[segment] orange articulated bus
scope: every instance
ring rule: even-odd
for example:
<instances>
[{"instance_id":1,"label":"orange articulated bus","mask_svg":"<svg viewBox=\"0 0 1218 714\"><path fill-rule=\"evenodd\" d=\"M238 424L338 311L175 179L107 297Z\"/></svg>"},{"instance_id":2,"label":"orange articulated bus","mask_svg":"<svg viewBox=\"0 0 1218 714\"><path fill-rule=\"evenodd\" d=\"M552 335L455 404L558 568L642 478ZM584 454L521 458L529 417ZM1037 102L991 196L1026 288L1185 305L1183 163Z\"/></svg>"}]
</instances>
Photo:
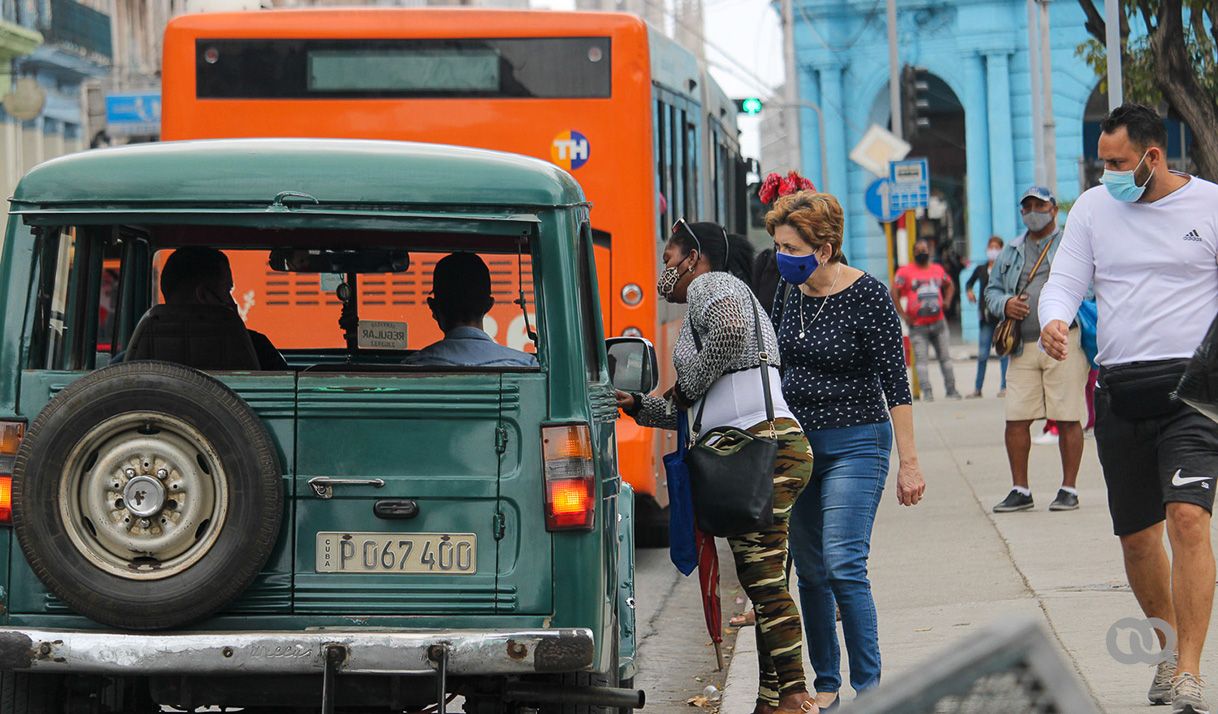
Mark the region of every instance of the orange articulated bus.
<instances>
[{"instance_id":1,"label":"orange articulated bus","mask_svg":"<svg viewBox=\"0 0 1218 714\"><path fill-rule=\"evenodd\" d=\"M643 335L657 344L667 383L672 381L670 353L681 313L659 300L654 287L663 244L676 217L717 221L742 234L746 218L745 166L739 155L735 107L690 53L628 14L466 9L342 8L186 15L169 23L163 47L163 140L245 137L358 138L428 142L502 150L552 161L577 178L591 202L602 310L608 334ZM291 315L332 302L316 281L287 285L260 265L234 264L237 299L249 324L286 349L294 346L308 321ZM639 520L653 540L664 533L666 497L660 455L671 448L672 439L624 420L618 426L620 469L639 497ZM372 319L407 320L413 336L434 329L424 300L430 284L429 266L417 266L408 274L361 286L360 303ZM497 306L487 329L498 341L516 348L528 347L524 315L511 305L518 289L514 263L495 266Z\"/></svg>"}]
</instances>

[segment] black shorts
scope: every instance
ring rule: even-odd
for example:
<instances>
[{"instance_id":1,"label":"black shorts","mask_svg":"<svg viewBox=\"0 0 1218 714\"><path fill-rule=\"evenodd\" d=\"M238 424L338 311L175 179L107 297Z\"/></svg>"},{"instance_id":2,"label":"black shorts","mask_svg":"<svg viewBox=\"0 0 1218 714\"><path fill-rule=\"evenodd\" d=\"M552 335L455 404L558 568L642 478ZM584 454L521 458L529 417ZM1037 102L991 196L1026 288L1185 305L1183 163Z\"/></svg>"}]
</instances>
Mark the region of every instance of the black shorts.
<instances>
[{"instance_id":1,"label":"black shorts","mask_svg":"<svg viewBox=\"0 0 1218 714\"><path fill-rule=\"evenodd\" d=\"M1135 421L1123 418L1112 411L1110 394L1100 383L1095 392L1096 421L1095 436L1108 492L1109 507L1115 534L1119 536L1135 533L1163 521L1167 502L1194 503L1212 513L1218 472L1218 424L1183 403L1162 417Z\"/></svg>"}]
</instances>

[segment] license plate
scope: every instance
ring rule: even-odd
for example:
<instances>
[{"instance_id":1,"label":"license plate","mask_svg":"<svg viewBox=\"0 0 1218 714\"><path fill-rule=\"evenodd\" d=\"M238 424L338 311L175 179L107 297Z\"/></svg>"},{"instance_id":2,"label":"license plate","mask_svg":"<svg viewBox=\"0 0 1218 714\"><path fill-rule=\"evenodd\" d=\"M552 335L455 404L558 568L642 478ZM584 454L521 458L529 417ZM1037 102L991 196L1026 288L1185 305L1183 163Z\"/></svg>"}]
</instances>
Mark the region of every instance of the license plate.
<instances>
[{"instance_id":1,"label":"license plate","mask_svg":"<svg viewBox=\"0 0 1218 714\"><path fill-rule=\"evenodd\" d=\"M469 533L432 533L318 532L316 538L316 572L346 573L469 575L476 574L476 535Z\"/></svg>"}]
</instances>

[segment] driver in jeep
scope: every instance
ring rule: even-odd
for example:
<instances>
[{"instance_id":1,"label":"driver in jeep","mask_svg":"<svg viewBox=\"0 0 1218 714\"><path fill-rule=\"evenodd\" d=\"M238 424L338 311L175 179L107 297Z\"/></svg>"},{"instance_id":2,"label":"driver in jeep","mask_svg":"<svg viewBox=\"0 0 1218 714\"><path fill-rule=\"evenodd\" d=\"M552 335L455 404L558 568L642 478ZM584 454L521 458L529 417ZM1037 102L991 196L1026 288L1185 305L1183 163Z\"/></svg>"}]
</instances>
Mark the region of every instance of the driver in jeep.
<instances>
[{"instance_id":1,"label":"driver in jeep","mask_svg":"<svg viewBox=\"0 0 1218 714\"><path fill-rule=\"evenodd\" d=\"M246 328L231 294L234 283L228 257L219 250L203 247L184 247L176 250L167 260L161 272L160 285L165 302L155 306L144 315L132 336L128 351L115 356L114 362L153 359L173 362L204 370L247 370L282 371L290 369L284 358L265 335Z\"/></svg>"},{"instance_id":2,"label":"driver in jeep","mask_svg":"<svg viewBox=\"0 0 1218 714\"><path fill-rule=\"evenodd\" d=\"M494 304L489 270L482 258L473 253L455 252L438 261L433 273L432 295L427 301L433 317L445 335L443 339L406 358L405 364L417 366L490 366L506 367L517 366L529 367L538 365L535 356L497 344L482 328L485 318Z\"/></svg>"}]
</instances>

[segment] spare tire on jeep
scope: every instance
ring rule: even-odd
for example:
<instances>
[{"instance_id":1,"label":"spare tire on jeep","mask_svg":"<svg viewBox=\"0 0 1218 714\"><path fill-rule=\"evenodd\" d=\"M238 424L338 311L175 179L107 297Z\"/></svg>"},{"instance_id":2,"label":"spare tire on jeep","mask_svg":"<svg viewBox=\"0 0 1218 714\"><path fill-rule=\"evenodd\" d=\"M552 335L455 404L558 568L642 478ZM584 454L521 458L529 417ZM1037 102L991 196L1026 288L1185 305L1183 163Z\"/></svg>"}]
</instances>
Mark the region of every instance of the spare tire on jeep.
<instances>
[{"instance_id":1,"label":"spare tire on jeep","mask_svg":"<svg viewBox=\"0 0 1218 714\"><path fill-rule=\"evenodd\" d=\"M13 525L29 565L49 590L77 612L106 625L135 630L171 628L199 620L227 605L249 586L268 560L279 533L283 506L282 474L275 446L259 418L237 394L205 373L167 362L141 361L111 366L83 377L54 397L30 426L15 461L13 477Z\"/></svg>"}]
</instances>

